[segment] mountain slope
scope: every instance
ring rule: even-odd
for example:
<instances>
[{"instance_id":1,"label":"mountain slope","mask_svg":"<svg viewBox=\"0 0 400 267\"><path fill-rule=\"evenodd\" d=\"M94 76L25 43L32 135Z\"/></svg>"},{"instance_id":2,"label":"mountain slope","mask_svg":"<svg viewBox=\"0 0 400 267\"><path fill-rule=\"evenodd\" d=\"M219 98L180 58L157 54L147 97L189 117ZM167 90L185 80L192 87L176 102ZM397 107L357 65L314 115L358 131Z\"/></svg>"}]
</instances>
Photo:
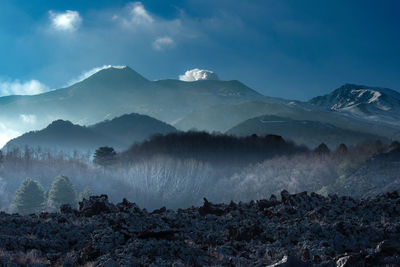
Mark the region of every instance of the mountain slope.
<instances>
[{"instance_id":1,"label":"mountain slope","mask_svg":"<svg viewBox=\"0 0 400 267\"><path fill-rule=\"evenodd\" d=\"M224 132L249 119L260 116L267 115L272 115L289 118L296 120L303 120L318 121L331 124L337 127L353 131L369 133L390 138L400 130L394 126L390 125L378 125L374 122L356 119L351 117L344 116L340 113L313 107L306 103L290 101L285 102L267 101L251 101L243 103L227 105L218 105L195 111L178 121L173 125L179 129L184 130L195 128L199 130L216 131Z\"/></svg>"},{"instance_id":2,"label":"mountain slope","mask_svg":"<svg viewBox=\"0 0 400 267\"><path fill-rule=\"evenodd\" d=\"M346 84L326 95L313 98L308 103L316 107L341 113L348 116L366 120L398 126L400 126L400 93L391 89L350 84Z\"/></svg>"},{"instance_id":3,"label":"mountain slope","mask_svg":"<svg viewBox=\"0 0 400 267\"><path fill-rule=\"evenodd\" d=\"M400 191L400 177L399 173L400 161L400 146L374 156L366 162L353 173L346 177L341 177L333 184L323 189L323 193L328 194L333 194L338 193L342 195L350 195L356 197L370 197L387 192Z\"/></svg>"},{"instance_id":4,"label":"mountain slope","mask_svg":"<svg viewBox=\"0 0 400 267\"><path fill-rule=\"evenodd\" d=\"M282 136L285 139L291 140L298 144L303 144L311 148L315 147L322 143L326 144L332 149L336 148L339 144L344 143L347 145L352 145L369 140L379 140L388 141L387 139L379 136L347 130L329 124L316 121L304 120L295 120L288 118L276 116L260 116L241 123L227 131L227 134L239 136L245 136L255 134L263 136L269 134L274 134Z\"/></svg>"},{"instance_id":5,"label":"mountain slope","mask_svg":"<svg viewBox=\"0 0 400 267\"><path fill-rule=\"evenodd\" d=\"M265 97L237 81L214 81L208 80L204 81L186 82L175 80L150 81L128 67L124 68L110 68L102 70L84 80L69 87L34 96L24 96L0 98L0 121L5 127L21 133L33 130L41 129L53 121L60 119L67 120L82 125L88 125L125 114L136 113L145 114L167 122L172 122L184 116L191 111L212 105L237 103L257 99L261 99ZM32 118L28 121L23 119L27 117Z\"/></svg>"},{"instance_id":6,"label":"mountain slope","mask_svg":"<svg viewBox=\"0 0 400 267\"><path fill-rule=\"evenodd\" d=\"M307 102L291 101L267 97L255 91L238 81L203 80L192 82L173 80L150 81L128 67L116 68L111 67L98 72L88 78L69 87L34 96L18 96L0 97L0 132L0 137L7 128L7 134L13 137L28 131L42 129L52 122L59 119L67 120L80 125L90 125L100 121L132 113L144 114L174 125L181 130L194 129L223 132L248 119L264 115L273 115L300 120L308 120L324 122L345 129L381 135L389 138L400 137L400 96L395 90L352 85L345 85L328 95L315 98Z\"/></svg>"},{"instance_id":7,"label":"mountain slope","mask_svg":"<svg viewBox=\"0 0 400 267\"><path fill-rule=\"evenodd\" d=\"M126 149L133 144L145 140L155 134L163 134L176 132L175 128L167 124L145 115L133 114L129 114L99 123L88 127L76 125L68 121L59 120L55 121L45 128L39 131L33 131L25 134L8 142L4 148L8 150L15 148L24 149L25 145L32 148L40 147L45 150L71 152L75 150L82 152L92 151L101 146L111 146L118 150Z\"/></svg>"},{"instance_id":8,"label":"mountain slope","mask_svg":"<svg viewBox=\"0 0 400 267\"><path fill-rule=\"evenodd\" d=\"M104 121L94 125L88 127L90 129L97 133L110 139L116 139L118 144L113 146L122 149L127 148L135 142L140 142L150 137L155 134L163 134L172 133L177 131L174 127L170 125L145 115L134 114L125 115L111 120Z\"/></svg>"},{"instance_id":9,"label":"mountain slope","mask_svg":"<svg viewBox=\"0 0 400 267\"><path fill-rule=\"evenodd\" d=\"M7 151L16 148L22 150L26 147L35 148L39 147L44 150L57 151L64 151L71 152L74 150L84 151L98 146L107 144L109 140L104 136L99 135L90 129L88 128L73 124L70 121L58 120L52 123L42 130L29 132L8 142L3 149Z\"/></svg>"}]
</instances>

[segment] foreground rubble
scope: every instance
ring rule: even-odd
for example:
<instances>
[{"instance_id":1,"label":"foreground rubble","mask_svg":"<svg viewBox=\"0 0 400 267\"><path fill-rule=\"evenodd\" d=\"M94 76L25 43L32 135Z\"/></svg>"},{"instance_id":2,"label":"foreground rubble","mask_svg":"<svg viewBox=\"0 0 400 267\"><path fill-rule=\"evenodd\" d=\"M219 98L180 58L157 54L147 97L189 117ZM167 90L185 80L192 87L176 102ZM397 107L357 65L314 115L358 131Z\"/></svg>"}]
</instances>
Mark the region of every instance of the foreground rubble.
<instances>
[{"instance_id":1,"label":"foreground rubble","mask_svg":"<svg viewBox=\"0 0 400 267\"><path fill-rule=\"evenodd\" d=\"M355 200L349 197L330 196L326 198L314 193L303 193L291 195L286 191L282 191L280 201L274 195L268 200L253 201L249 203L213 204L205 199L202 207L174 211L163 208L149 212L125 200L117 205L109 203L106 195L92 197L80 203L79 211L63 205L60 213L43 213L39 215L22 216L0 213L0 266L51 266L55 265L74 266L78 265L111 266L161 265L190 266L194 265L293 266L400 266L400 195L395 192L364 200Z\"/></svg>"}]
</instances>

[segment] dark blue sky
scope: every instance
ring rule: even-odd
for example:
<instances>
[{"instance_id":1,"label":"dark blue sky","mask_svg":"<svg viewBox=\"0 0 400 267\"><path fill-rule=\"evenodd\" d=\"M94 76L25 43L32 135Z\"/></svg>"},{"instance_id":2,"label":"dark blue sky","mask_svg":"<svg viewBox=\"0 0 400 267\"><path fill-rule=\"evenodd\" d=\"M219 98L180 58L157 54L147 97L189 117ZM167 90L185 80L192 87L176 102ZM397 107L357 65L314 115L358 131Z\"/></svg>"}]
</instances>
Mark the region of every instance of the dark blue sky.
<instances>
[{"instance_id":1,"label":"dark blue sky","mask_svg":"<svg viewBox=\"0 0 400 267\"><path fill-rule=\"evenodd\" d=\"M354 83L388 87L396 90L400 90L400 1L338 0L315 0L303 1L261 0L241 1L237 0L167 1L154 0L138 2L115 0L84 1L80 0L2 0L0 4L0 96L10 92L33 91L45 88L58 88L66 85L87 71L103 65L128 65L150 79L175 78L189 69L197 68L215 71L222 80L238 79L266 95L303 100L329 92L345 83Z\"/></svg>"}]
</instances>

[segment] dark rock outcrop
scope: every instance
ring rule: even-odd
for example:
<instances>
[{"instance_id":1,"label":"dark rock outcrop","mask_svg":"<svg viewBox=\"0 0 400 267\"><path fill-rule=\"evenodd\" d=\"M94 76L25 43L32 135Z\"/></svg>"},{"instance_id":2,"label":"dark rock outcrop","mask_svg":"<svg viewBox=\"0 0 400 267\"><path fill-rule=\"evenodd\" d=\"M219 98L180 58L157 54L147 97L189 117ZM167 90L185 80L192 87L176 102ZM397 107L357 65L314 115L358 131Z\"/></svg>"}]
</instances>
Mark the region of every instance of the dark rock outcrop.
<instances>
[{"instance_id":1,"label":"dark rock outcrop","mask_svg":"<svg viewBox=\"0 0 400 267\"><path fill-rule=\"evenodd\" d=\"M51 266L56 265L73 266L91 264L98 266L132 266L145 265L168 266L173 265L204 266L239 265L248 266L400 266L400 195L394 192L363 200L357 200L347 197L329 196L325 197L312 193L290 194L283 190L281 202L274 196L269 199L246 203L214 204L205 199L203 206L174 211L163 208L150 213L125 199L117 205L108 202L107 195L95 196L81 202L77 211L68 206L61 206L61 213L43 213L39 215L22 216L13 214L0 213L0 266Z\"/></svg>"}]
</instances>

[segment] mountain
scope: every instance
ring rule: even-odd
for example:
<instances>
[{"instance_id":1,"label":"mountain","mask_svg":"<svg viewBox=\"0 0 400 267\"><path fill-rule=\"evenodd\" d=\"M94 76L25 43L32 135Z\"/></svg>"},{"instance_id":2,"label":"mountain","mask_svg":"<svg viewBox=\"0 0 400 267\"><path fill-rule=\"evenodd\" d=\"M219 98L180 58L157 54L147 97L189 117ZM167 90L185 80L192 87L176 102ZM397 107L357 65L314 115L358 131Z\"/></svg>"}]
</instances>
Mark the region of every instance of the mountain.
<instances>
[{"instance_id":1,"label":"mountain","mask_svg":"<svg viewBox=\"0 0 400 267\"><path fill-rule=\"evenodd\" d=\"M42 130L41 131L29 132L8 142L3 149L7 151L18 147L22 151L25 147L29 147L33 148L40 147L45 150L49 149L52 151L57 151L61 150L65 151L80 150L82 151L87 150L102 144L106 144L107 140L104 136L100 136L90 129L88 128L73 124L69 121L57 120L52 123Z\"/></svg>"},{"instance_id":2,"label":"mountain","mask_svg":"<svg viewBox=\"0 0 400 267\"><path fill-rule=\"evenodd\" d=\"M110 140L115 139L116 140L113 146L119 149L127 148L134 143L143 141L152 136L156 134L165 134L172 133L178 131L174 127L161 121L160 121L148 116L132 113L134 114L124 115L111 120L104 121L94 125L87 127L100 135L108 137Z\"/></svg>"},{"instance_id":3,"label":"mountain","mask_svg":"<svg viewBox=\"0 0 400 267\"><path fill-rule=\"evenodd\" d=\"M125 114L135 113L147 115L173 125L181 130L195 129L224 132L244 121L258 116L273 115L299 120L318 121L331 124L337 127L353 131L369 133L390 138L400 138L400 114L399 93L389 89L352 85L347 84L328 95L315 98L307 102L293 101L266 97L238 81L202 80L191 82L170 79L154 81L150 81L129 67L111 67L102 70L82 81L68 87L33 96L16 96L0 97L0 122L1 136L6 134L14 137L29 131L42 129L52 122L61 119L80 125L89 125Z\"/></svg>"},{"instance_id":4,"label":"mountain","mask_svg":"<svg viewBox=\"0 0 400 267\"><path fill-rule=\"evenodd\" d=\"M101 146L111 146L118 150L126 149L136 142L140 142L156 134L163 134L176 132L175 128L167 124L145 115L133 114L129 114L99 123L88 127L84 126L76 125L68 121L58 120L53 122L45 128L39 131L32 131L25 134L8 142L4 148L6 151L17 147L20 149L27 147L35 148L40 147L44 150L71 152L75 150L82 152L92 151Z\"/></svg>"},{"instance_id":5,"label":"mountain","mask_svg":"<svg viewBox=\"0 0 400 267\"><path fill-rule=\"evenodd\" d=\"M330 124L316 121L304 120L295 120L288 118L276 116L266 115L247 120L241 123L227 131L227 134L238 136L246 136L254 134L262 136L269 134L281 135L285 140L291 140L298 144L302 144L307 146L313 148L323 143L327 144L331 149L335 149L339 144L344 143L347 145L354 145L369 140L376 140L389 141L385 138L380 136L343 129Z\"/></svg>"},{"instance_id":6,"label":"mountain","mask_svg":"<svg viewBox=\"0 0 400 267\"><path fill-rule=\"evenodd\" d=\"M247 120L257 117L267 115L271 115L299 120L318 121L322 123L327 123L340 128L352 131L368 133L389 138L392 138L400 129L392 125L377 125L374 121L362 120L342 115L342 113L338 113L314 107L306 103L294 101L279 102L265 100L267 101L251 101L243 103L235 104L217 105L192 112L190 114L173 124L177 128L181 130L186 130L195 128L199 130L226 132L237 125Z\"/></svg>"},{"instance_id":7,"label":"mountain","mask_svg":"<svg viewBox=\"0 0 400 267\"><path fill-rule=\"evenodd\" d=\"M316 97L310 100L308 103L316 107L340 113L347 116L370 121L373 121L379 124L383 123L400 127L400 93L394 90L385 88L366 86L362 85L346 84L326 95Z\"/></svg>"},{"instance_id":8,"label":"mountain","mask_svg":"<svg viewBox=\"0 0 400 267\"><path fill-rule=\"evenodd\" d=\"M4 127L20 133L41 129L53 121L60 119L67 120L79 125L88 125L125 114L136 113L148 115L166 122L172 122L184 116L190 112L210 105L239 103L257 99L264 99L264 96L251 89L238 81L205 80L192 82L185 82L177 80L168 80L150 81L128 67L122 68L108 68L100 71L80 82L68 87L33 96L0 97L0 120Z\"/></svg>"}]
</instances>

